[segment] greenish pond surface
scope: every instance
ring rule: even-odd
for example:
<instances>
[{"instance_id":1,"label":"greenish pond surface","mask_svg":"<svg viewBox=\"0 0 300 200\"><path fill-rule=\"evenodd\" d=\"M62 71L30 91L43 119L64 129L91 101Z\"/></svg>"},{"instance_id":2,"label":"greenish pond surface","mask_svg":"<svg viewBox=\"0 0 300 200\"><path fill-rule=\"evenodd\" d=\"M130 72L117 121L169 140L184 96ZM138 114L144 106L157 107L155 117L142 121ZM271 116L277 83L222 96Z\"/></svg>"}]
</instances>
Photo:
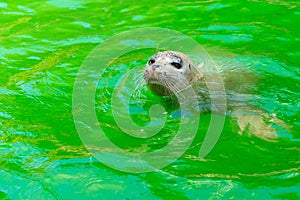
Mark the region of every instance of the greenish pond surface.
<instances>
[{"instance_id":1,"label":"greenish pond surface","mask_svg":"<svg viewBox=\"0 0 300 200\"><path fill-rule=\"evenodd\" d=\"M26 0L24 1L0 1L0 70L0 199L206 199L300 199L300 193L300 67L300 3L296 1L241 1L237 2L223 1L150 1L94 1L84 0L64 1L52 0L35 2ZM201 115L201 126L193 143L183 156L169 166L154 172L135 174L121 172L110 168L100 162L86 149L77 132L72 113L72 99L73 85L79 69L88 54L100 43L121 32L143 27L158 27L171 29L191 37L204 47L213 58L226 65L250 69L259 79L253 87L254 92L251 104L271 115L275 115L285 124L284 129L273 123L276 139L268 140L246 131L239 135L237 123L231 116L227 116L221 136L213 150L202 160L197 157L206 130L210 121L210 113ZM108 136L122 148L159 149L176 133L178 125L175 119L155 138L140 144L133 138L121 136L112 114L110 100L113 89L121 74L128 68L143 65L156 50L147 49L128 54L114 62L97 86L95 109L101 126ZM129 109L135 122L142 125L147 118L147 111L133 105ZM149 104L160 100L144 88L142 94Z\"/></svg>"}]
</instances>

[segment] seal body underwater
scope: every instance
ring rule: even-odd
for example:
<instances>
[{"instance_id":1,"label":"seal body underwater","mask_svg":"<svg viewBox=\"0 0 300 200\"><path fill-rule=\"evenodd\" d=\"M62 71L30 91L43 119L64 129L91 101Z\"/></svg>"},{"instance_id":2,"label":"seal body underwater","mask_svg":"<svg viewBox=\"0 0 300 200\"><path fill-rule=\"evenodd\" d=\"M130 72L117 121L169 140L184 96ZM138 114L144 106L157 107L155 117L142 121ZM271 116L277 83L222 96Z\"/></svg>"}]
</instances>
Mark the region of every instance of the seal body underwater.
<instances>
[{"instance_id":1,"label":"seal body underwater","mask_svg":"<svg viewBox=\"0 0 300 200\"><path fill-rule=\"evenodd\" d=\"M191 85L195 86L196 84L195 90L202 91L200 95L200 102L210 102L211 96L207 87L206 88L207 82L214 82L214 75L207 75L205 70L202 70L200 66L196 66L192 60L192 59L183 53L174 51L166 51L162 52L158 52L149 59L143 73L143 77L149 89L155 94L161 96L170 96L183 90ZM267 123L265 119L276 123L284 127L284 122L271 115L264 111L249 104L245 98L241 104L240 100L231 100L234 99L241 99L238 97L243 97L248 96L239 92L249 89L246 76L243 74L236 73L232 71L226 71L220 73L224 81L224 87L226 91L227 106L228 112L225 113L230 113L231 117L235 119L239 128L239 134L249 131L258 137L270 141L274 141L276 138L275 130ZM232 98L232 94L236 92L236 97ZM250 76L250 79L253 83L253 78Z\"/></svg>"}]
</instances>

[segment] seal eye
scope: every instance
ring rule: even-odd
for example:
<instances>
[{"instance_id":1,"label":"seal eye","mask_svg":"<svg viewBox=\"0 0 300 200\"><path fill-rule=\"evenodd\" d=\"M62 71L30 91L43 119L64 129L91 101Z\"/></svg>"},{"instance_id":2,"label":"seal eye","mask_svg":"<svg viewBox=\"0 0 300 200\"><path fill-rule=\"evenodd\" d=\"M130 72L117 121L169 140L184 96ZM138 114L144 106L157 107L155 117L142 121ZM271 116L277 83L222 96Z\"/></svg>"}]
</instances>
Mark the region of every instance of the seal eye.
<instances>
[{"instance_id":1,"label":"seal eye","mask_svg":"<svg viewBox=\"0 0 300 200\"><path fill-rule=\"evenodd\" d=\"M154 59L150 59L148 62L149 65L153 64L154 62L155 64L155 60Z\"/></svg>"},{"instance_id":2,"label":"seal eye","mask_svg":"<svg viewBox=\"0 0 300 200\"><path fill-rule=\"evenodd\" d=\"M182 65L181 64L176 62L172 62L171 65L178 69L181 69L182 67Z\"/></svg>"}]
</instances>

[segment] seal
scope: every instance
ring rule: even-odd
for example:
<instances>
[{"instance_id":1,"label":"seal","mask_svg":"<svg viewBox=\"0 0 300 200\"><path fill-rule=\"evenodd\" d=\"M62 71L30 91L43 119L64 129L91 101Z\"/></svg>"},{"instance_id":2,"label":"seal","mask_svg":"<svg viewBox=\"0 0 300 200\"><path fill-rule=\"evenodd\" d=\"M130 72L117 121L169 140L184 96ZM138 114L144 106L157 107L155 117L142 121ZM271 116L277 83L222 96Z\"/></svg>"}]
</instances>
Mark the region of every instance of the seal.
<instances>
[{"instance_id":1,"label":"seal","mask_svg":"<svg viewBox=\"0 0 300 200\"><path fill-rule=\"evenodd\" d=\"M166 51L162 52L159 52L152 56L149 60L144 71L143 76L145 81L152 92L157 95L162 96L168 96L180 91L186 88L196 81L202 78L203 74L199 71L197 67L189 57L184 54L180 52L170 51Z\"/></svg>"},{"instance_id":2,"label":"seal","mask_svg":"<svg viewBox=\"0 0 300 200\"><path fill-rule=\"evenodd\" d=\"M219 114L218 109L214 110L209 104L212 97L206 87L207 83L211 82L214 84L219 84L214 81L215 77L213 73L211 74L207 73L202 67L196 66L192 60L186 55L180 52L170 51L166 51L162 52L158 52L150 58L143 73L143 77L149 89L155 94L161 96L170 96L192 85L199 93L197 94L200 100L200 104L205 104L209 105L204 107L209 109L199 109L202 111L213 111ZM260 138L270 141L274 141L277 137L274 133L275 131L271 124L265 123L266 118L287 130L288 129L284 122L269 114L267 112L255 107L249 103L252 95L248 94L253 92L248 91L249 87L256 79L253 74L240 70L238 70L233 67L228 70L221 71L226 90L227 108L230 115L237 122L239 130L239 134L250 131Z\"/></svg>"}]
</instances>

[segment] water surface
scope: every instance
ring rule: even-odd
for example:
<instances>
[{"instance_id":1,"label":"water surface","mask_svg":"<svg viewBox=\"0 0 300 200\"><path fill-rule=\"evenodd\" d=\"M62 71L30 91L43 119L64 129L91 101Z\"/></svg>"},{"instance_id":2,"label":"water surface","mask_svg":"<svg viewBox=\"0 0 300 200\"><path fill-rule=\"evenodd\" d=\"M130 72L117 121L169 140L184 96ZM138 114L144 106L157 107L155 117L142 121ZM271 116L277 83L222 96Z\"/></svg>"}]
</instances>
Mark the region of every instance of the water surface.
<instances>
[{"instance_id":1,"label":"water surface","mask_svg":"<svg viewBox=\"0 0 300 200\"><path fill-rule=\"evenodd\" d=\"M156 1L149 2L101 1L78 0L65 2L54 0L34 2L26 0L21 2L17 1L0 1L1 24L0 29L0 65L1 69L0 84L0 179L0 198L5 199L165 199L173 197L180 199L221 199L228 198L243 199L251 197L255 199L300 199L300 131L300 87L299 83L300 75L299 63L300 53L300 30L299 26L300 12L298 1L240 1L235 3L227 1L172 2ZM250 103L270 114L274 114L290 128L284 129L275 126L278 138L274 141L265 140L249 133L239 134L236 122L230 116L226 118L224 129L218 143L203 161L197 157L206 128L211 114L201 115L201 127L193 144L181 158L169 166L156 172L141 174L128 174L111 169L97 161L85 147L77 134L72 115L72 97L73 85L80 66L86 57L98 44L123 31L150 26L167 28L178 31L191 37L204 47L214 58L226 64L250 70L258 76L259 80L255 86L255 99ZM136 141L128 137L117 138L120 131L116 125L109 106L111 94L120 74L125 69L143 65L156 49L132 53L122 60L116 61L98 85L96 111L101 118L100 123L118 145L125 147L137 146ZM149 148L160 148L176 131L177 123L174 121L167 125L160 137L161 141L147 140ZM140 118L147 115L132 105L130 112L139 124L144 122ZM144 94L157 100L151 93L145 89Z\"/></svg>"}]
</instances>

